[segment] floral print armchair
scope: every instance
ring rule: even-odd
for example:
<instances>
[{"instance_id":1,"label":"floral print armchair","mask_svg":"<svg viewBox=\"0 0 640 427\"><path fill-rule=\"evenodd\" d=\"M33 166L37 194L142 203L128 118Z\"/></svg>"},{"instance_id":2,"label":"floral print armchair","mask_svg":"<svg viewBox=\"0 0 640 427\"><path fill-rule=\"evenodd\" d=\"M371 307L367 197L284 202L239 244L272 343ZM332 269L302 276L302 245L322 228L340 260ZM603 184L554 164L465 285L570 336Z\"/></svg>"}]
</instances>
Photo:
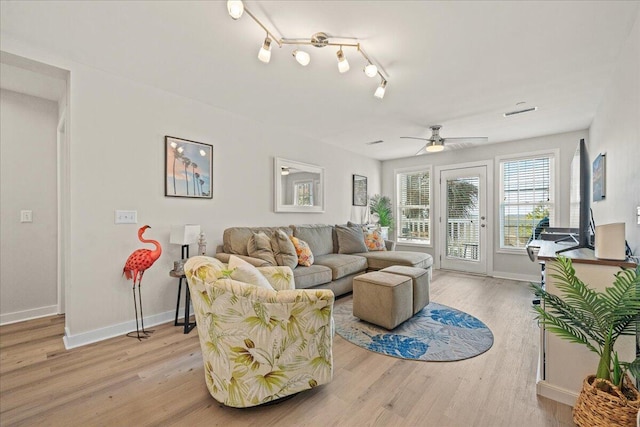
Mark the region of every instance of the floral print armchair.
<instances>
[{"instance_id":1,"label":"floral print armchair","mask_svg":"<svg viewBox=\"0 0 640 427\"><path fill-rule=\"evenodd\" d=\"M258 405L327 383L331 380L333 371L332 342L334 333L332 315L334 296L331 290L294 290L293 273L289 267L263 267L259 269L275 290L268 289L233 280L228 266L213 258L198 256L189 259L184 267L194 308L203 357L206 384L212 396L225 405L235 407L248 407Z\"/></svg>"}]
</instances>

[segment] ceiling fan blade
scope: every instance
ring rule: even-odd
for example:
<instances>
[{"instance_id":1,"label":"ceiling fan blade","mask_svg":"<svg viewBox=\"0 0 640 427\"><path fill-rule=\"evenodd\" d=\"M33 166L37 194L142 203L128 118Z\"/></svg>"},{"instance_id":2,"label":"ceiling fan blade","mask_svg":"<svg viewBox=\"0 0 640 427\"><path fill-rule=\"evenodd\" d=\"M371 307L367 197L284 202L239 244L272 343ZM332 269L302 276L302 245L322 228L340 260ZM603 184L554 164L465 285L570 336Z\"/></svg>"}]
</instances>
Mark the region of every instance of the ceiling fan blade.
<instances>
[{"instance_id":1,"label":"ceiling fan blade","mask_svg":"<svg viewBox=\"0 0 640 427\"><path fill-rule=\"evenodd\" d=\"M406 139L412 139L425 141L429 141L431 140L426 138L412 137L406 136L402 136L399 138Z\"/></svg>"},{"instance_id":2,"label":"ceiling fan blade","mask_svg":"<svg viewBox=\"0 0 640 427\"><path fill-rule=\"evenodd\" d=\"M416 156L422 155L427 153L426 147L427 149L428 144L426 145L419 150L415 155Z\"/></svg>"},{"instance_id":3,"label":"ceiling fan blade","mask_svg":"<svg viewBox=\"0 0 640 427\"><path fill-rule=\"evenodd\" d=\"M452 138L446 137L448 138L443 138L444 141L450 141L458 143L468 142L471 143L484 143L488 142L488 138L486 137L450 137Z\"/></svg>"}]
</instances>

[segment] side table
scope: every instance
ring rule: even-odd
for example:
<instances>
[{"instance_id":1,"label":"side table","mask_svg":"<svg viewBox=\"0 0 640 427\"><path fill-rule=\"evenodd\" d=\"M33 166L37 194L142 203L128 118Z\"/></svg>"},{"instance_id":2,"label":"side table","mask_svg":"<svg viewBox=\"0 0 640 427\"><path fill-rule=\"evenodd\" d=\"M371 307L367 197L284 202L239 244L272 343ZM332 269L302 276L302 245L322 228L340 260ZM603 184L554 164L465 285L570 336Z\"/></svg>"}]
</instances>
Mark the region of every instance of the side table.
<instances>
[{"instance_id":1,"label":"side table","mask_svg":"<svg viewBox=\"0 0 640 427\"><path fill-rule=\"evenodd\" d=\"M179 310L181 294L183 280L187 281L184 272L176 272L175 270L171 270L169 273L170 276L179 279L179 285L177 297L176 313L175 317L174 326L184 326L184 334L188 334L196 325L196 322L189 322L190 314L190 305L191 301L189 287L187 283L185 283L185 295L184 322L178 322Z\"/></svg>"}]
</instances>

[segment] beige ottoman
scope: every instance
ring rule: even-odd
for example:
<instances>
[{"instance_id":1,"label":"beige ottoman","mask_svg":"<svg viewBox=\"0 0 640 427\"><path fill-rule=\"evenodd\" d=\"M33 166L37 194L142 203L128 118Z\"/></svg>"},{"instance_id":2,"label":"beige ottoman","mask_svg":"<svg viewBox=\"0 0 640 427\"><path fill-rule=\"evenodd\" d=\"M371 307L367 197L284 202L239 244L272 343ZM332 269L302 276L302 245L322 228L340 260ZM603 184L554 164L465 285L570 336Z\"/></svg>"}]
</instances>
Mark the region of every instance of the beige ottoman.
<instances>
[{"instance_id":1,"label":"beige ottoman","mask_svg":"<svg viewBox=\"0 0 640 427\"><path fill-rule=\"evenodd\" d=\"M413 314L417 313L429 304L429 288L431 275L430 268L426 269L406 266L390 266L379 271L408 277L412 278L413 292Z\"/></svg>"},{"instance_id":2,"label":"beige ottoman","mask_svg":"<svg viewBox=\"0 0 640 427\"><path fill-rule=\"evenodd\" d=\"M412 317L413 299L412 279L410 277L377 271L368 273L355 277L353 281L353 315L361 319L390 330Z\"/></svg>"}]
</instances>

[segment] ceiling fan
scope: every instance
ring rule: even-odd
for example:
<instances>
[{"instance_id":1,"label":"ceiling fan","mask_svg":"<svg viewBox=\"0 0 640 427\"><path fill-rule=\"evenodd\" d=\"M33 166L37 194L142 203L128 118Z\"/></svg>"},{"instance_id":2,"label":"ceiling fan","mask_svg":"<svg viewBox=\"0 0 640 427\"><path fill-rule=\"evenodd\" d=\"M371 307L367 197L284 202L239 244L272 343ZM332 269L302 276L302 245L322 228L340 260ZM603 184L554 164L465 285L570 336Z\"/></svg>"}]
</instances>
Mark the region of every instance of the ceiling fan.
<instances>
[{"instance_id":1,"label":"ceiling fan","mask_svg":"<svg viewBox=\"0 0 640 427\"><path fill-rule=\"evenodd\" d=\"M428 152L438 152L444 149L445 140L447 142L450 149L464 148L464 147L488 141L488 137L468 137L448 138L444 138L440 136L439 132L442 126L440 125L429 126L432 131L432 134L430 138L426 138L403 136L399 138L427 141L426 145L418 151L415 156L425 154Z\"/></svg>"}]
</instances>

